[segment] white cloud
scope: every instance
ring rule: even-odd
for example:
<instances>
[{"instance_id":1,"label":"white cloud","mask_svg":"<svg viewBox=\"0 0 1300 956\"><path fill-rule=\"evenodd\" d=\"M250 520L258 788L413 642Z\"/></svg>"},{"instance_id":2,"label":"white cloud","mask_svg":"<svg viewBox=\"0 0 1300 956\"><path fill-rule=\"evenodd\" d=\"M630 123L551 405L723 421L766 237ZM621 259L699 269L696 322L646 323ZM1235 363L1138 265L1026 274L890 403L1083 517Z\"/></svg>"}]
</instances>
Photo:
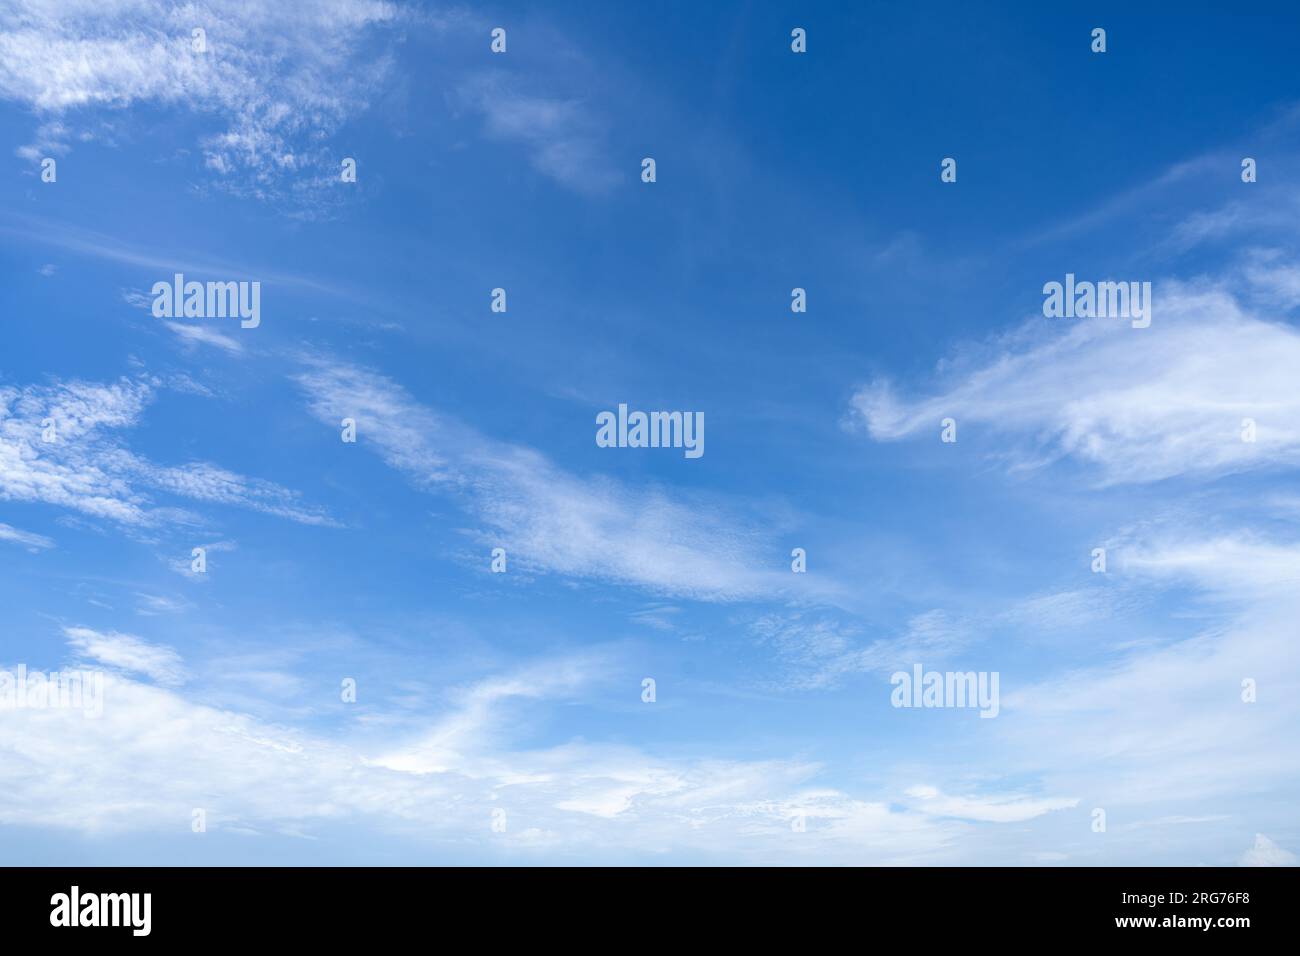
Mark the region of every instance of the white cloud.
<instances>
[{"instance_id":1,"label":"white cloud","mask_svg":"<svg viewBox=\"0 0 1300 956\"><path fill-rule=\"evenodd\" d=\"M571 692L591 681L594 660L575 658L558 665L553 663L504 678L482 681L457 694L457 706L451 714L418 739L395 750L378 755L369 762L377 766L418 774L444 772L458 765L463 766L466 752L481 748L486 741L486 736L495 729L493 722L503 703L516 699L532 700L550 698Z\"/></svg>"},{"instance_id":2,"label":"white cloud","mask_svg":"<svg viewBox=\"0 0 1300 956\"><path fill-rule=\"evenodd\" d=\"M999 615L999 619L1024 632L1041 634L1092 626L1102 621L1113 619L1122 608L1121 603L1111 591L1099 587L1052 592L1033 596L1017 601Z\"/></svg>"},{"instance_id":3,"label":"white cloud","mask_svg":"<svg viewBox=\"0 0 1300 956\"><path fill-rule=\"evenodd\" d=\"M546 96L522 90L500 74L484 74L462 85L458 91L458 104L483 114L487 135L498 140L520 142L528 148L531 162L537 170L573 190L584 193L601 193L616 185L620 178L607 154L602 126L591 109L581 99Z\"/></svg>"},{"instance_id":4,"label":"white cloud","mask_svg":"<svg viewBox=\"0 0 1300 956\"><path fill-rule=\"evenodd\" d=\"M798 690L820 690L835 687L851 675L887 673L900 669L910 669L913 664L937 665L967 645L972 640L968 628L952 621L943 611L933 610L912 617L901 634L863 642L859 627L844 624L836 617L817 612L795 612L766 614L756 619L749 628L760 642L775 649L782 675L780 683L784 688Z\"/></svg>"},{"instance_id":5,"label":"white cloud","mask_svg":"<svg viewBox=\"0 0 1300 956\"><path fill-rule=\"evenodd\" d=\"M179 613L189 609L191 605L185 601L160 595L137 593L136 596L139 602L137 606L137 613L143 616L156 616L160 614L170 614Z\"/></svg>"},{"instance_id":6,"label":"white cloud","mask_svg":"<svg viewBox=\"0 0 1300 956\"><path fill-rule=\"evenodd\" d=\"M640 586L657 591L703 599L730 599L778 593L791 586L789 572L766 571L756 528L711 502L692 503L656 489L635 490L608 478L579 476L559 467L534 449L488 439L454 419L417 403L394 381L361 368L316 359L298 378L318 419L334 428L345 416L355 419L365 447L374 448L387 463L424 489L459 494L490 532L483 537L506 548L514 567ZM769 547L774 562L779 551Z\"/></svg>"},{"instance_id":7,"label":"white cloud","mask_svg":"<svg viewBox=\"0 0 1300 956\"><path fill-rule=\"evenodd\" d=\"M1296 855L1278 846L1271 840L1263 834L1256 834L1254 845L1242 855L1238 865L1249 867L1263 867L1296 866L1298 862Z\"/></svg>"},{"instance_id":8,"label":"white cloud","mask_svg":"<svg viewBox=\"0 0 1300 956\"><path fill-rule=\"evenodd\" d=\"M650 604L629 614L629 618L637 624L658 630L671 632L677 630L678 626L676 618L681 612L681 608L670 605L660 604Z\"/></svg>"},{"instance_id":9,"label":"white cloud","mask_svg":"<svg viewBox=\"0 0 1300 956\"><path fill-rule=\"evenodd\" d=\"M6 209L0 211L0 233L28 242L46 244L67 252L158 272L158 276L170 281L176 271L225 277L255 275L259 281L357 301L359 293L344 286L303 274L269 269L262 263L255 267L246 262L219 259L178 250L173 242L153 247L138 246L117 236L70 224ZM143 311L151 311L153 298L141 289L123 289L119 291L124 302Z\"/></svg>"},{"instance_id":10,"label":"white cloud","mask_svg":"<svg viewBox=\"0 0 1300 956\"><path fill-rule=\"evenodd\" d=\"M535 709L560 702L595 676L590 658L556 661L464 687L448 715L410 744L346 744L183 697L178 691L108 674L102 717L89 718L68 709L17 709L0 722L0 753L12 782L0 791L0 824L65 828L92 835L117 832L188 833L192 807L205 808L209 830L305 835L333 821L487 853L529 853L638 856L676 851L724 855L729 861L902 863L953 857L952 837L962 825L852 797L837 790L807 786L819 768L803 761L664 758L630 747L575 742L530 750L511 746L526 721L501 712L521 703ZM118 666L133 666L166 674L178 662L153 656L157 649L130 638L69 629L69 634ZM488 825L494 807L506 811L507 831L494 834ZM791 821L800 814L807 818L807 832L792 833Z\"/></svg>"},{"instance_id":11,"label":"white cloud","mask_svg":"<svg viewBox=\"0 0 1300 956\"><path fill-rule=\"evenodd\" d=\"M1003 678L1002 711L994 731L1004 737L996 758L1005 772L1030 771L1057 789L1089 794L1090 806L1105 807L1115 820L1120 808L1168 806L1186 815L1231 804L1239 815L1247 812L1252 794L1292 792L1300 782L1300 756L1291 730L1300 723L1300 661L1294 652L1292 635L1300 601L1294 582L1300 548L1243 537L1196 544L1183 532L1128 545L1138 555L1123 562L1120 571L1133 587L1176 594L1175 637L1139 641L1105 661L1027 683ZM1258 825L1275 825L1276 816L1259 819ZM1186 588L1203 600L1188 599Z\"/></svg>"},{"instance_id":12,"label":"white cloud","mask_svg":"<svg viewBox=\"0 0 1300 956\"><path fill-rule=\"evenodd\" d=\"M248 478L202 461L179 467L156 464L129 451L115 431L135 426L156 393L156 379L123 380L110 385L74 382L50 386L0 387L0 500L40 501L130 525L144 526L191 518L185 512L155 506L143 489L152 488L197 501L237 505L303 523L328 525L333 521L321 510L300 504L296 493L270 482ZM52 441L46 441L46 420L53 420Z\"/></svg>"},{"instance_id":13,"label":"white cloud","mask_svg":"<svg viewBox=\"0 0 1300 956\"><path fill-rule=\"evenodd\" d=\"M1208 210L1195 209L1173 227L1166 245L1179 252L1185 252L1199 245L1227 241L1249 242L1257 241L1261 235L1275 233L1289 236L1294 234L1296 215L1300 208L1300 192L1289 190L1271 193L1266 202L1253 202L1237 199Z\"/></svg>"},{"instance_id":14,"label":"white cloud","mask_svg":"<svg viewBox=\"0 0 1300 956\"><path fill-rule=\"evenodd\" d=\"M917 801L917 810L937 816L1000 823L1022 822L1056 810L1069 809L1078 805L1078 798L1038 798L1021 795L1001 795L956 797L946 795L936 788L925 785L918 785L907 789L906 794Z\"/></svg>"},{"instance_id":15,"label":"white cloud","mask_svg":"<svg viewBox=\"0 0 1300 956\"><path fill-rule=\"evenodd\" d=\"M48 549L54 547L53 540L45 536L30 532L23 531L5 523L0 523L0 541L6 541L26 547L31 552Z\"/></svg>"},{"instance_id":16,"label":"white cloud","mask_svg":"<svg viewBox=\"0 0 1300 956\"><path fill-rule=\"evenodd\" d=\"M99 431L134 424L152 392L149 385L124 381L106 386L73 383L58 387L0 388L0 497L11 500L41 501L128 523L142 523L148 518L142 498L129 487L128 481L100 463L97 451L116 452L114 445L97 441ZM45 419L54 421L53 442L43 441Z\"/></svg>"},{"instance_id":17,"label":"white cloud","mask_svg":"<svg viewBox=\"0 0 1300 956\"><path fill-rule=\"evenodd\" d=\"M1155 284L1152 327L1135 330L1122 320L1032 320L1021 333L1000 344L992 357L964 363L951 373L952 383L935 396L911 401L899 398L888 381L878 381L856 393L851 404L874 439L887 442L917 435L938 437L941 419L950 416L958 421L959 440L1005 460L1012 470L1030 470L1068 456L1096 469L1101 484L1154 481L1182 474L1207 476L1300 462L1300 392L1294 386L1294 369L1300 366L1300 333L1288 325L1266 321L1243 310L1233 297L1220 289L1195 289L1170 282ZM1247 417L1257 421L1257 442L1242 441L1242 422Z\"/></svg>"},{"instance_id":18,"label":"white cloud","mask_svg":"<svg viewBox=\"0 0 1300 956\"><path fill-rule=\"evenodd\" d=\"M191 350L198 345L208 345L213 346L233 355L243 354L244 349L240 342L229 336L202 325L186 324L168 321L163 324L179 337L186 347Z\"/></svg>"},{"instance_id":19,"label":"white cloud","mask_svg":"<svg viewBox=\"0 0 1300 956\"><path fill-rule=\"evenodd\" d=\"M82 627L68 627L63 629L69 643L81 656L124 671L140 673L162 684L174 685L184 682L185 672L179 655L172 648L150 643L134 636L115 632L103 633Z\"/></svg>"},{"instance_id":20,"label":"white cloud","mask_svg":"<svg viewBox=\"0 0 1300 956\"><path fill-rule=\"evenodd\" d=\"M1268 306L1289 310L1300 304L1300 265L1286 260L1282 250L1264 248L1248 250L1243 268L1243 277L1252 294Z\"/></svg>"},{"instance_id":21,"label":"white cloud","mask_svg":"<svg viewBox=\"0 0 1300 956\"><path fill-rule=\"evenodd\" d=\"M1181 533L1166 532L1153 541L1119 539L1121 569L1128 573L1164 583L1189 582L1208 594L1236 602L1290 597L1288 593L1300 579L1300 544L1270 540L1251 532L1239 531L1210 537Z\"/></svg>"},{"instance_id":22,"label":"white cloud","mask_svg":"<svg viewBox=\"0 0 1300 956\"><path fill-rule=\"evenodd\" d=\"M220 126L201 141L207 166L226 177L230 188L267 196L281 174L299 175L324 161L320 140L362 109L388 72L388 57L367 48L372 28L398 19L398 6L376 0L312 0L286 4L214 0L199 7L146 0L112 0L53 4L23 0L0 9L0 97L28 105L44 119L34 144L21 153L33 157L66 147L81 109L117 108L146 103L217 116ZM207 52L192 49L192 29L204 29Z\"/></svg>"}]
</instances>

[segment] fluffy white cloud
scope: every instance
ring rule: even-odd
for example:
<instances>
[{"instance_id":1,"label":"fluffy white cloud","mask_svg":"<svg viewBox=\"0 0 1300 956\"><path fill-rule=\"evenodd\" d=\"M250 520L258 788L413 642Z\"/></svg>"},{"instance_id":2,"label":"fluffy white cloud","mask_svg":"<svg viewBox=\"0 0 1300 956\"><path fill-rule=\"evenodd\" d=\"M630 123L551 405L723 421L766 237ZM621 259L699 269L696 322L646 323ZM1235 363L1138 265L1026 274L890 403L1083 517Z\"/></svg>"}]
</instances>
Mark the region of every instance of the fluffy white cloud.
<instances>
[{"instance_id":1,"label":"fluffy white cloud","mask_svg":"<svg viewBox=\"0 0 1300 956\"><path fill-rule=\"evenodd\" d=\"M1271 840L1263 834L1256 834L1254 846L1244 853L1239 862L1240 866L1261 867L1296 866L1298 862L1296 855L1278 846Z\"/></svg>"}]
</instances>

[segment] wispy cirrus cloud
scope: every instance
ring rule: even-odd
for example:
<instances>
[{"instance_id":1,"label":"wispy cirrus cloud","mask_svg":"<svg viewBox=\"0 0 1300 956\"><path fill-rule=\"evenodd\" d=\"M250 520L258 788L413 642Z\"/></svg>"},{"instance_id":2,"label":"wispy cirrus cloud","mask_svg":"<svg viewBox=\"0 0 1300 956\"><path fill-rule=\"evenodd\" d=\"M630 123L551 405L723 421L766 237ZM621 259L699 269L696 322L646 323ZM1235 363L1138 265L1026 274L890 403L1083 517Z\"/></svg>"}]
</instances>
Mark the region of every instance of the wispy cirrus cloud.
<instances>
[{"instance_id":1,"label":"wispy cirrus cloud","mask_svg":"<svg viewBox=\"0 0 1300 956\"><path fill-rule=\"evenodd\" d=\"M138 603L136 613L142 616L150 617L162 614L170 614L181 613L193 606L186 601L162 595L156 595L144 593L136 593Z\"/></svg>"},{"instance_id":2,"label":"wispy cirrus cloud","mask_svg":"<svg viewBox=\"0 0 1300 956\"><path fill-rule=\"evenodd\" d=\"M1007 770L1030 765L1055 787L1087 792L1095 807L1135 807L1174 801L1180 808L1219 806L1227 798L1243 801L1253 792L1286 792L1300 780L1300 766L1294 748L1279 745L1300 718L1300 669L1290 637L1300 604L1294 581L1300 565L1300 546L1247 534L1200 539L1184 529L1156 528L1141 540L1126 541L1113 573L1123 575L1135 587L1164 590L1187 589L1200 600L1179 599L1189 612L1180 636L1139 642L1103 660L1003 688L1003 715L997 730L1006 732L1006 749L999 751L999 762Z\"/></svg>"},{"instance_id":3,"label":"wispy cirrus cloud","mask_svg":"<svg viewBox=\"0 0 1300 956\"><path fill-rule=\"evenodd\" d=\"M519 566L557 574L639 586L660 592L710 600L731 600L778 593L790 587L792 575L775 570L783 553L770 544L765 558L757 525L706 502L696 503L659 489L634 489L611 479L575 475L529 447L492 440L454 418L419 403L394 380L360 367L310 358L306 370L295 376L318 420L333 426L348 416L356 420L362 445L375 448L382 459L423 489L456 494Z\"/></svg>"},{"instance_id":4,"label":"wispy cirrus cloud","mask_svg":"<svg viewBox=\"0 0 1300 956\"><path fill-rule=\"evenodd\" d=\"M485 133L489 138L522 144L528 151L531 163L539 172L578 192L589 194L605 193L621 179L604 144L605 131L597 113L581 98L543 95L504 74L480 74L459 87L455 99L456 105L483 115Z\"/></svg>"},{"instance_id":5,"label":"wispy cirrus cloud","mask_svg":"<svg viewBox=\"0 0 1300 956\"><path fill-rule=\"evenodd\" d=\"M917 662L938 665L966 647L973 639L970 629L938 609L912 616L901 633L865 640L861 626L845 622L834 614L814 611L800 611L766 614L751 622L750 631L760 644L773 648L781 669L780 687L793 690L822 690L834 688L854 675L889 673L899 669L908 669Z\"/></svg>"},{"instance_id":6,"label":"wispy cirrus cloud","mask_svg":"<svg viewBox=\"0 0 1300 956\"><path fill-rule=\"evenodd\" d=\"M201 345L213 346L231 355L241 355L244 351L243 345L235 338L201 325L177 323L168 321L163 324L177 336L185 349L192 350Z\"/></svg>"},{"instance_id":7,"label":"wispy cirrus cloud","mask_svg":"<svg viewBox=\"0 0 1300 956\"><path fill-rule=\"evenodd\" d=\"M93 108L119 109L148 103L214 117L213 129L201 141L205 163L231 191L266 197L295 193L298 182L325 163L320 141L364 107L389 70L389 57L368 47L375 29L400 19L400 7L380 0L323 0L286 4L215 0L199 7L146 0L116 0L52 4L23 0L0 9L0 97L29 105L43 120L33 145L18 152L30 158L66 149L81 112ZM203 50L194 49L194 30L203 30Z\"/></svg>"},{"instance_id":8,"label":"wispy cirrus cloud","mask_svg":"<svg viewBox=\"0 0 1300 956\"><path fill-rule=\"evenodd\" d=\"M156 504L148 495L147 488L193 501L233 505L307 524L329 525L335 523L323 510L300 503L298 494L272 482L243 476L208 462L191 462L183 466L161 465L129 451L119 433L138 424L145 408L155 399L158 381L142 377L109 384L70 382L48 386L0 387L0 499L48 503L130 526L153 526L173 521L193 521L185 511Z\"/></svg>"},{"instance_id":9,"label":"wispy cirrus cloud","mask_svg":"<svg viewBox=\"0 0 1300 956\"><path fill-rule=\"evenodd\" d=\"M262 281L332 296L356 298L357 294L335 283L300 274L288 273L240 262L177 250L174 246L141 247L114 236L75 224L26 214L12 210L2 210L0 214L0 234L53 247L81 256L157 271L158 278L169 282L177 271L224 277L249 277ZM151 311L153 298L147 285L143 288L121 290L121 298L126 304L144 311Z\"/></svg>"},{"instance_id":10,"label":"wispy cirrus cloud","mask_svg":"<svg viewBox=\"0 0 1300 956\"><path fill-rule=\"evenodd\" d=\"M193 807L205 808L208 830L305 836L343 820L435 846L459 846L505 858L575 855L627 859L678 853L751 862L841 862L904 863L961 861L966 853L954 838L971 827L1027 820L1068 800L967 796L960 807L917 799L909 808L815 784L821 767L807 760L668 757L625 744L601 744L578 740L535 748L517 742L539 715L590 689L608 670L590 655L552 659L486 677L442 694L452 704L429 730L404 741L390 736L356 744L266 720L183 693L184 663L168 649L122 634L70 627L65 633L76 656L107 664L102 715L91 720L71 709L17 709L0 724L0 750L14 782L0 793L0 823L51 827L89 834L188 832ZM74 779L54 773L70 764L79 768ZM504 826L491 828L495 810Z\"/></svg>"},{"instance_id":11,"label":"wispy cirrus cloud","mask_svg":"<svg viewBox=\"0 0 1300 956\"><path fill-rule=\"evenodd\" d=\"M116 632L102 633L86 627L66 627L64 633L70 646L83 658L126 672L140 673L161 684L173 685L182 683L187 676L179 655L173 648L148 642L135 636Z\"/></svg>"},{"instance_id":12,"label":"wispy cirrus cloud","mask_svg":"<svg viewBox=\"0 0 1300 956\"><path fill-rule=\"evenodd\" d=\"M876 441L894 441L920 434L938 434L942 418L955 417L965 442L982 442L988 457L1004 461L1011 470L1030 471L1067 457L1095 469L1099 485L1156 481L1178 475L1213 476L1271 466L1300 465L1300 393L1294 387L1294 369L1300 361L1300 332L1288 324L1266 320L1249 311L1226 289L1193 287L1171 282L1156 284L1154 317L1150 328L1134 329L1115 319L1084 319L1062 329L1058 320L1034 319L1025 329L995 345L990 357L958 364L949 374L952 382L930 398L902 399L889 381L879 380L855 393L851 405L854 416ZM1256 441L1243 441L1243 420L1256 421Z\"/></svg>"},{"instance_id":13,"label":"wispy cirrus cloud","mask_svg":"<svg viewBox=\"0 0 1300 956\"><path fill-rule=\"evenodd\" d=\"M23 531L5 523L0 523L0 541L5 541L25 547L31 551L45 550L54 547L54 541L46 536L30 532Z\"/></svg>"},{"instance_id":14,"label":"wispy cirrus cloud","mask_svg":"<svg viewBox=\"0 0 1300 956\"><path fill-rule=\"evenodd\" d=\"M1005 794L970 796L950 796L931 786L919 785L907 789L906 795L914 799L924 812L937 816L989 822L1010 823L1025 821L1053 811L1072 808L1078 805L1079 798L1044 798L1015 794Z\"/></svg>"}]
</instances>

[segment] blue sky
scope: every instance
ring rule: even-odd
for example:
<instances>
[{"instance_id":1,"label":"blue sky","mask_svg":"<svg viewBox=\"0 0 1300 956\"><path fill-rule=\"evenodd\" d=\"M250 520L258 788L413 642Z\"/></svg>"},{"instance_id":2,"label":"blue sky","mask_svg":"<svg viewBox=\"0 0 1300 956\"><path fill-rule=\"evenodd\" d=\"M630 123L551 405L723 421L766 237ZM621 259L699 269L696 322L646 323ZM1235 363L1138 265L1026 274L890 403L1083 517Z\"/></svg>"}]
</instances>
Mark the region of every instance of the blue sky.
<instances>
[{"instance_id":1,"label":"blue sky","mask_svg":"<svg viewBox=\"0 0 1300 956\"><path fill-rule=\"evenodd\" d=\"M1024 5L530 4L475 7L330 0L293 4L102 2L0 7L0 299L6 318L0 385L0 670L97 670L106 680L101 717L58 708L0 710L0 850L13 863L481 863L1292 864L1300 846L1296 616L1300 609L1298 222L1300 119L1293 11L1136 13L1121 4ZM1043 285L1065 277L1152 282L1152 323L1044 317ZM704 412L707 450L598 448L594 418L618 407ZM151 287L179 272L196 281L259 281L262 322L153 316ZM892 707L891 673L925 669L999 674L1000 712ZM792 288L807 289L807 313L790 311ZM1107 29L1106 53L1090 51L1092 28ZM807 573L791 572L791 549L806 549ZM492 289L507 290L508 312L490 311Z\"/></svg>"}]
</instances>

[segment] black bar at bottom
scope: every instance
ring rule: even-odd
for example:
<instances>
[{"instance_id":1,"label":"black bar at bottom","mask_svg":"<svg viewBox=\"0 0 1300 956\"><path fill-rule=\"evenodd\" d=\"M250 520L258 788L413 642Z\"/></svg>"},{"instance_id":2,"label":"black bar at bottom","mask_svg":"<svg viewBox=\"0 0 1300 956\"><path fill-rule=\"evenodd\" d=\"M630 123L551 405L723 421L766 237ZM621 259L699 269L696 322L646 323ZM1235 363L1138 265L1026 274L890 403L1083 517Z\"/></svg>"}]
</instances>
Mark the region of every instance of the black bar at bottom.
<instances>
[{"instance_id":1,"label":"black bar at bottom","mask_svg":"<svg viewBox=\"0 0 1300 956\"><path fill-rule=\"evenodd\" d=\"M1197 939L1217 946L1295 938L1296 870L1219 868L1039 869L978 868L762 869L696 868L108 868L0 868L0 919L6 944L26 940L57 943L60 935L84 942L156 940L166 943L272 941L368 944L401 933L434 943L516 940L536 945L587 939L616 948L722 941L765 944L841 938L863 942L882 932L903 933L920 946L948 940L972 943L1090 939L1169 941L1180 946Z\"/></svg>"}]
</instances>

